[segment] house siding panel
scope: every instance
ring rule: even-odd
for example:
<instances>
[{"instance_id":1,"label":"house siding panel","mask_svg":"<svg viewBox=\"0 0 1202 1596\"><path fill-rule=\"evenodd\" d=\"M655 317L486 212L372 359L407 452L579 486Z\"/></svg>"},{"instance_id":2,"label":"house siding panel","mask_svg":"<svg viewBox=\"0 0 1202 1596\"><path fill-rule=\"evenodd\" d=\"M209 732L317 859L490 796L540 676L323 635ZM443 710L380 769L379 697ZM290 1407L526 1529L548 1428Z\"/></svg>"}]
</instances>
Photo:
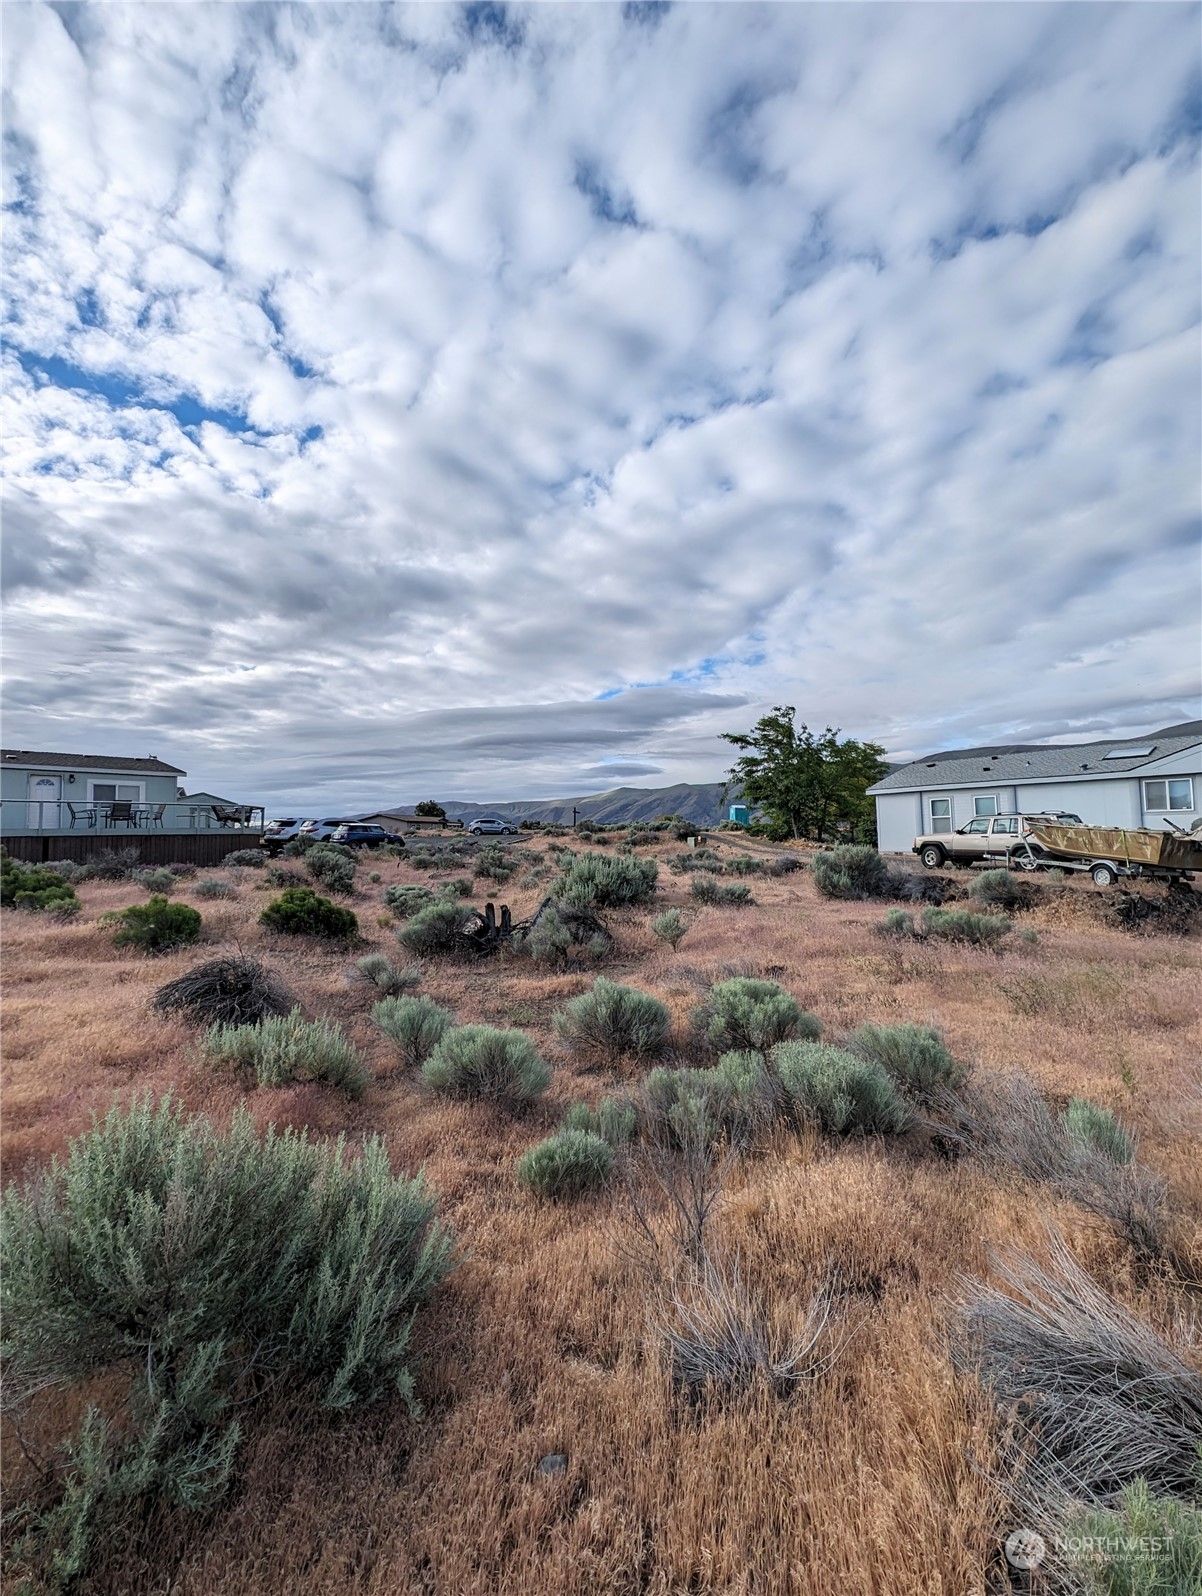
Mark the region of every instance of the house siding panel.
<instances>
[{"instance_id":1,"label":"house siding panel","mask_svg":"<svg viewBox=\"0 0 1202 1596\"><path fill-rule=\"evenodd\" d=\"M1033 784L1020 788L1025 812L1065 810L1079 814L1086 824L1135 828L1141 825L1138 782L1132 777L1124 776L1109 780Z\"/></svg>"},{"instance_id":2,"label":"house siding panel","mask_svg":"<svg viewBox=\"0 0 1202 1596\"><path fill-rule=\"evenodd\" d=\"M909 852L915 838L922 830L922 811L920 795L908 793L877 797L877 810L878 847L883 852Z\"/></svg>"}]
</instances>

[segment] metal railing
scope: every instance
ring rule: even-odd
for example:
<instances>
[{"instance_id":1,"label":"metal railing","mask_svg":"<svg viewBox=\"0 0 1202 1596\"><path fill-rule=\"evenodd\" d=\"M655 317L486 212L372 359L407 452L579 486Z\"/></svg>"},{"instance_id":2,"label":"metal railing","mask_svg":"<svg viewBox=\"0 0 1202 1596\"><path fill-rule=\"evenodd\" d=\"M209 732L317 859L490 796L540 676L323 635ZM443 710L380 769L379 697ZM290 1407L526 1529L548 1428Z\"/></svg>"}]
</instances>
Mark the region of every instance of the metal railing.
<instances>
[{"instance_id":1,"label":"metal railing","mask_svg":"<svg viewBox=\"0 0 1202 1596\"><path fill-rule=\"evenodd\" d=\"M0 804L0 831L5 834L108 835L169 833L190 834L215 831L261 833L264 825L265 807L254 805L225 806L184 801L172 803L120 801L82 802L64 799L35 801L3 800Z\"/></svg>"}]
</instances>

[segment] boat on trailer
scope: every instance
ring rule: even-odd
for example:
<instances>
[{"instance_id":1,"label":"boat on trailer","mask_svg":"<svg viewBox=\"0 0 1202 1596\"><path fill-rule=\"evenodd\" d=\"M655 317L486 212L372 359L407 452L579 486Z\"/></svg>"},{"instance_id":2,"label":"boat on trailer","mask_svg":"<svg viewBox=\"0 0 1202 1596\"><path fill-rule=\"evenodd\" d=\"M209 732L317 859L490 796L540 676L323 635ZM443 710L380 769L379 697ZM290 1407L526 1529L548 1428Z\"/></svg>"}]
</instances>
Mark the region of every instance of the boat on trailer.
<instances>
[{"instance_id":1,"label":"boat on trailer","mask_svg":"<svg viewBox=\"0 0 1202 1596\"><path fill-rule=\"evenodd\" d=\"M1012 866L1030 871L1048 868L1088 872L1098 885L1109 885L1121 877L1140 877L1174 882L1191 881L1193 873L1202 871L1202 819L1187 832L1175 828L1162 831L1042 822L1033 826L1009 855Z\"/></svg>"}]
</instances>

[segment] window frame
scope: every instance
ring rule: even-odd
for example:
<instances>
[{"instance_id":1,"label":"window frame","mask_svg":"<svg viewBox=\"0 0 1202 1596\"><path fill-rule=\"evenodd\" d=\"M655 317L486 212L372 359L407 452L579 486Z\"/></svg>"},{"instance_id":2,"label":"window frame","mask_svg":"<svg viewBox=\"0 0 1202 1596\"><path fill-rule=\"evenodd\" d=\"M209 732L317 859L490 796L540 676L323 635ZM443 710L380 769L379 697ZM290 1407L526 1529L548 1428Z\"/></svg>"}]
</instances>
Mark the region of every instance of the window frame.
<instances>
[{"instance_id":1,"label":"window frame","mask_svg":"<svg viewBox=\"0 0 1202 1596\"><path fill-rule=\"evenodd\" d=\"M1144 810L1148 813L1168 813L1193 811L1195 794L1193 776L1143 779L1142 785ZM1175 785L1184 785L1187 789L1188 802L1184 804L1173 804L1171 788ZM1152 802L1149 790L1155 787L1164 787L1164 804Z\"/></svg>"},{"instance_id":2,"label":"window frame","mask_svg":"<svg viewBox=\"0 0 1202 1596\"><path fill-rule=\"evenodd\" d=\"M136 781L121 781L88 779L88 799L91 804L122 802L141 804L145 802L145 783ZM136 796L131 798L123 798L118 795L121 787L136 788ZM98 797L96 793L97 787L105 788L113 787L114 797Z\"/></svg>"},{"instance_id":3,"label":"window frame","mask_svg":"<svg viewBox=\"0 0 1202 1596\"><path fill-rule=\"evenodd\" d=\"M973 819L986 818L990 819L997 818L999 814L997 793L985 795L974 796L973 801L974 808ZM992 804L992 809L982 811L978 806L984 803Z\"/></svg>"},{"instance_id":4,"label":"window frame","mask_svg":"<svg viewBox=\"0 0 1202 1596\"><path fill-rule=\"evenodd\" d=\"M930 835L941 835L950 834L954 828L954 822L952 800L951 796L936 796L928 799L929 811ZM935 804L946 804L947 808L946 814L939 815L935 813Z\"/></svg>"}]
</instances>

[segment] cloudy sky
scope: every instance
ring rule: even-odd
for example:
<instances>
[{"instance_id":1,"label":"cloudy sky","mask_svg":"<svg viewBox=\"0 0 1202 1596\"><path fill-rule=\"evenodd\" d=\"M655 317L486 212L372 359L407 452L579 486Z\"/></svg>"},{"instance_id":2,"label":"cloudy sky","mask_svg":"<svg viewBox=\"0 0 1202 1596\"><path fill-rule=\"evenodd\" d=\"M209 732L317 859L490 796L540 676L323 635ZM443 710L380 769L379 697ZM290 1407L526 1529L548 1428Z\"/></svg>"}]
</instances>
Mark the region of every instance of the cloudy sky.
<instances>
[{"instance_id":1,"label":"cloudy sky","mask_svg":"<svg viewBox=\"0 0 1202 1596\"><path fill-rule=\"evenodd\" d=\"M1199 9L1190 4L45 5L5 5L7 346L5 555L8 747L160 755L188 769L192 785L270 803L528 797L720 777L732 753L720 740L780 701L903 754L966 742L1134 733L1199 714Z\"/></svg>"}]
</instances>

